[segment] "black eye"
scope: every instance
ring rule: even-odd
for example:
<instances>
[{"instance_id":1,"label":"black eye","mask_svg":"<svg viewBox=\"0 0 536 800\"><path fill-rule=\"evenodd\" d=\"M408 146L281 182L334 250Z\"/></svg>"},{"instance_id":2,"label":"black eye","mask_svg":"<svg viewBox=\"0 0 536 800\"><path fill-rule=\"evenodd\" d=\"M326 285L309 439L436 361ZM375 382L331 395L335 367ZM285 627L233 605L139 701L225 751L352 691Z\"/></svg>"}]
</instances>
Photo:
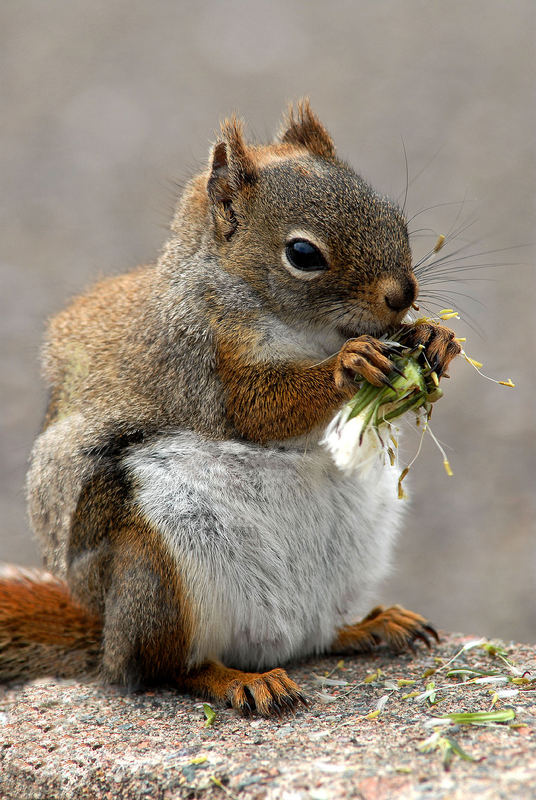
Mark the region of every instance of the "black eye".
<instances>
[{"instance_id":1,"label":"black eye","mask_svg":"<svg viewBox=\"0 0 536 800\"><path fill-rule=\"evenodd\" d=\"M328 267L326 260L318 248L305 239L294 239L287 244L285 250L286 256L291 265L297 269L303 271L311 271L326 270Z\"/></svg>"}]
</instances>

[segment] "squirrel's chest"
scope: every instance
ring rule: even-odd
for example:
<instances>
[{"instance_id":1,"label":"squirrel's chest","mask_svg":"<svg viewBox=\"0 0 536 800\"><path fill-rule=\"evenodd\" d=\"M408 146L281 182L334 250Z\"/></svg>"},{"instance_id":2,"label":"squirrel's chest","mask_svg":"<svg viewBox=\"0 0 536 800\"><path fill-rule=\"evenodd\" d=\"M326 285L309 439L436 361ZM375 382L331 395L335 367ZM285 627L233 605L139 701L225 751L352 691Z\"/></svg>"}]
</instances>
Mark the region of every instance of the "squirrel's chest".
<instances>
[{"instance_id":1,"label":"squirrel's chest","mask_svg":"<svg viewBox=\"0 0 536 800\"><path fill-rule=\"evenodd\" d=\"M137 487L136 502L153 527L159 531L177 565L197 622L191 663L214 657L226 659L226 664L244 668L261 668L328 647L339 625L365 610L366 595L386 570L392 538L399 524L394 475L386 469L364 481L356 476L344 477L319 447L310 453L263 448L238 442L208 442L191 433L180 432L131 451L124 462Z\"/></svg>"}]
</instances>

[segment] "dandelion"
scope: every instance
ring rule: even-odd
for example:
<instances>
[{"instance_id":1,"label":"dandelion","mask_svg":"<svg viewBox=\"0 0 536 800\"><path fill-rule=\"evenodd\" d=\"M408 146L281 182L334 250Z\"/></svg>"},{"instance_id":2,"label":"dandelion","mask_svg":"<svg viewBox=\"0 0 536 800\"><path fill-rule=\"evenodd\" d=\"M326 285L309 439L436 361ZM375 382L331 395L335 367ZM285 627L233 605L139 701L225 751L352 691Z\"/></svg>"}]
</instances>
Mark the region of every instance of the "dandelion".
<instances>
[{"instance_id":1,"label":"dandelion","mask_svg":"<svg viewBox=\"0 0 536 800\"><path fill-rule=\"evenodd\" d=\"M396 463L397 440L393 433L393 420L409 412L424 413L426 420L422 430L425 431L432 403L437 401L442 395L437 375L427 362L422 345L412 349L403 347L393 339L392 346L398 348L391 357L396 369L389 376L389 386L376 387L364 381L359 391L337 414L326 430L322 442L332 456L335 463L342 471L350 473L356 470L366 473L376 464L388 458L391 464ZM399 497L405 496L401 484L407 472L407 467L401 474L398 487Z\"/></svg>"},{"instance_id":2,"label":"dandelion","mask_svg":"<svg viewBox=\"0 0 536 800\"><path fill-rule=\"evenodd\" d=\"M429 364L422 345L412 348L404 347L395 336L387 343L393 347L392 361L395 369L388 375L389 386L376 387L364 380L359 380L360 386L354 397L344 405L328 426L321 441L331 455L337 467L347 474L357 471L366 474L376 466L387 463L395 467L397 463L398 442L393 421L411 412L416 415L416 424L422 426L419 445L415 456L401 472L398 482L398 498L404 500L406 496L402 483L420 452L424 436L427 432L441 453L446 474L451 478L453 471L444 449L432 431L429 422L433 405L443 394L439 384L439 377ZM482 363L470 358L462 348L461 353L464 360L485 378L501 385L512 387L516 386L511 379L499 381L481 373ZM438 318L421 318L413 324L436 322L460 318L454 309L442 309ZM458 343L465 342L465 338L459 338Z\"/></svg>"},{"instance_id":3,"label":"dandelion","mask_svg":"<svg viewBox=\"0 0 536 800\"><path fill-rule=\"evenodd\" d=\"M343 408L334 418L326 430L322 442L330 453L335 463L343 472L350 473L358 469L363 473L367 472L378 459L378 455L383 453L383 441L380 434L380 427L368 426L367 421L367 413L362 413L352 416L354 407L350 401Z\"/></svg>"}]
</instances>

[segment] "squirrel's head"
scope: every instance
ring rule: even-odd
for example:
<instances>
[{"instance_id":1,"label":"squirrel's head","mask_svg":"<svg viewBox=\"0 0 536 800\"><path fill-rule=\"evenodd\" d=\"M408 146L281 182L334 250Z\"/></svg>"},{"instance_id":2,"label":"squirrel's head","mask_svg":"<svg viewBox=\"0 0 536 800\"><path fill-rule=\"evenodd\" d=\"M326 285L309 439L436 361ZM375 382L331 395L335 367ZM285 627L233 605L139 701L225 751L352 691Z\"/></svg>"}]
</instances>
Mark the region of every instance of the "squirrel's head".
<instances>
[{"instance_id":1,"label":"squirrel's head","mask_svg":"<svg viewBox=\"0 0 536 800\"><path fill-rule=\"evenodd\" d=\"M174 221L174 229L180 238L182 226L190 227L194 216L201 244L215 256L225 271L245 280L275 314L291 324L338 332L346 338L369 333L377 336L399 324L417 296L418 286L412 267L406 220L396 205L380 195L336 155L333 141L306 101L291 109L274 144L252 147L245 142L240 123L235 119L224 121L219 139L212 149L208 171L193 182Z\"/></svg>"}]
</instances>

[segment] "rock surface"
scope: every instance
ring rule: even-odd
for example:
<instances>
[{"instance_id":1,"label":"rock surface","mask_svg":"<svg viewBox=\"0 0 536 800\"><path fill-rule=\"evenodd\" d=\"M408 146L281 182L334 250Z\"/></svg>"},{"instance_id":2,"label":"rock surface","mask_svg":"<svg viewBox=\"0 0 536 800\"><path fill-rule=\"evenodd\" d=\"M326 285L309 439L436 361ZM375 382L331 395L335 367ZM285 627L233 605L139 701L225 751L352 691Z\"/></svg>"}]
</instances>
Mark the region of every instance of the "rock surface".
<instances>
[{"instance_id":1,"label":"rock surface","mask_svg":"<svg viewBox=\"0 0 536 800\"><path fill-rule=\"evenodd\" d=\"M506 647L508 663L472 638L450 635L431 651L394 656L381 649L371 656L313 660L288 669L309 697L309 707L283 719L242 718L230 709L216 708L215 722L207 728L200 700L163 689L125 697L117 689L84 682L61 682L49 679L3 690L0 699L0 797L4 800L69 800L73 798L114 798L169 800L181 798L238 798L245 800L325 800L329 798L358 798L366 800L498 798L521 799L536 797L536 648L522 645ZM513 721L485 726L450 725L439 729L428 725L433 716L462 711L490 711L514 710ZM482 670L485 679L479 683L463 682L459 676L447 675L454 669ZM446 739L460 746L473 762L444 749ZM438 730L435 749L425 752L418 748ZM437 689L437 696L418 697L427 690ZM329 674L328 684L319 680Z\"/></svg>"}]
</instances>

